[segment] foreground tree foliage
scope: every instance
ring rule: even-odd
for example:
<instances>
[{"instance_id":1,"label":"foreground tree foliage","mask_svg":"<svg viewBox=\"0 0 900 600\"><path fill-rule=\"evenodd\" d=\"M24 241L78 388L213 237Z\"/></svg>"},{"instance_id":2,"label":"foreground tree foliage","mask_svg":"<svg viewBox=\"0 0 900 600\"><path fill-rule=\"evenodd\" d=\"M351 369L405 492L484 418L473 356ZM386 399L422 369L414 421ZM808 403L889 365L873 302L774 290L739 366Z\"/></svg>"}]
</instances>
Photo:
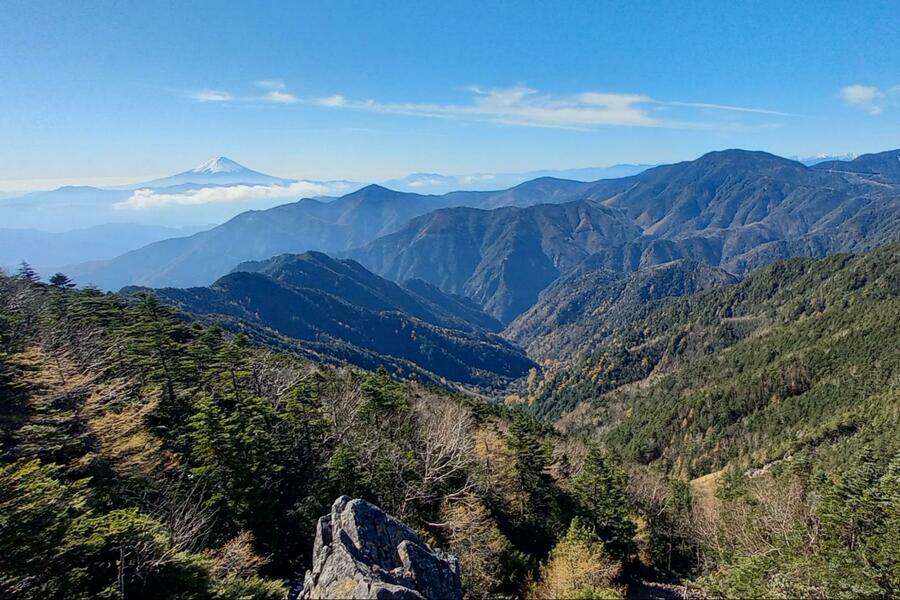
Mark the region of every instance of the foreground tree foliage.
<instances>
[{"instance_id":1,"label":"foreground tree foliage","mask_svg":"<svg viewBox=\"0 0 900 600\"><path fill-rule=\"evenodd\" d=\"M648 307L627 337L595 350L611 368L596 397L552 426L529 412L392 379L386 372L322 366L252 344L245 338L186 318L151 296L129 297L75 289L64 275L45 285L27 264L15 275L0 278L0 598L168 598L191 599L283 598L309 565L316 520L339 494L365 498L407 522L429 540L459 557L466 597L618 598L643 579L680 580L717 597L897 597L900 593L900 345L900 247L894 245L868 256L780 262L734 286Z\"/></svg>"},{"instance_id":2,"label":"foreground tree foliage","mask_svg":"<svg viewBox=\"0 0 900 600\"><path fill-rule=\"evenodd\" d=\"M900 560L896 537L896 457L900 443L900 245L894 243L862 256L835 256L824 259L791 259L756 271L737 284L638 308L634 321L621 325L616 338L596 349L590 361L607 374L590 381L575 373L581 392L599 382L597 399L564 416L558 425L569 439L590 440L627 468L628 494L640 525L635 540L639 560L661 574L692 579L712 595L728 597L897 597Z\"/></svg>"},{"instance_id":3,"label":"foreground tree foliage","mask_svg":"<svg viewBox=\"0 0 900 600\"><path fill-rule=\"evenodd\" d=\"M567 527L575 513L562 481L552 475L554 433L534 420L470 398L456 397L392 379L383 369L373 373L321 366L251 345L246 338L187 320L151 296L127 298L90 289L75 290L63 275L46 286L29 267L15 277L0 276L0 444L0 595L24 598L281 598L309 565L316 520L340 493L366 498L415 526L427 538L456 552L463 565L467 596L518 595ZM493 447L486 453L477 446L487 440Z\"/></svg>"},{"instance_id":4,"label":"foreground tree foliage","mask_svg":"<svg viewBox=\"0 0 900 600\"><path fill-rule=\"evenodd\" d=\"M624 590L615 586L613 582L621 571L622 565L611 558L606 554L603 543L590 526L584 525L577 517L572 522L566 535L552 551L546 564L541 567L539 580L529 587L528 597L541 599L554 598L569 598L585 600L598 599L619 599L624 597Z\"/></svg>"}]
</instances>

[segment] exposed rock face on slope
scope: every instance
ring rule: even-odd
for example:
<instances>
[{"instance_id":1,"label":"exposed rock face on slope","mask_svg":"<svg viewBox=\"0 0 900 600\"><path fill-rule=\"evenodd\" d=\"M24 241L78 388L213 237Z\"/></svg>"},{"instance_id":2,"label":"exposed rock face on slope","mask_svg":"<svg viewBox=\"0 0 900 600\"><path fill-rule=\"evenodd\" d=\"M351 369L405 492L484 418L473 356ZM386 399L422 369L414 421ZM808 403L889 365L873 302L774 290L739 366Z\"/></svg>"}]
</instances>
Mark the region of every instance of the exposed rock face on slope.
<instances>
[{"instance_id":1,"label":"exposed rock face on slope","mask_svg":"<svg viewBox=\"0 0 900 600\"><path fill-rule=\"evenodd\" d=\"M422 599L461 599L462 595L458 562L451 556L428 546L407 526L366 501L342 496L335 501L330 514L319 518L314 546L312 570L307 572L300 599L342 598L365 599L371 598L405 600Z\"/></svg>"}]
</instances>

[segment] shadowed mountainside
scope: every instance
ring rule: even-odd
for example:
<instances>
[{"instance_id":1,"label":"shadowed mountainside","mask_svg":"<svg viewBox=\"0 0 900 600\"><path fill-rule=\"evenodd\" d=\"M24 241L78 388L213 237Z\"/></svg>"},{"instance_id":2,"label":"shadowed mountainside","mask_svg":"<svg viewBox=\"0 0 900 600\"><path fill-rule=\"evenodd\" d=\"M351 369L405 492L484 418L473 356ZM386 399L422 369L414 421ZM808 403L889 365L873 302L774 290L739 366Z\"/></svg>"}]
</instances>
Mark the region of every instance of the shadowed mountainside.
<instances>
[{"instance_id":1,"label":"shadowed mountainside","mask_svg":"<svg viewBox=\"0 0 900 600\"><path fill-rule=\"evenodd\" d=\"M580 192L581 199L551 207L537 205L516 211L504 208L488 213L459 208L443 210L415 219L398 232L348 253L378 274L398 280L418 276L446 291L465 294L505 323L533 305L542 289L590 255L594 266L627 272L683 258L712 265L739 275L781 258L804 255L821 256L841 251L863 251L900 238L900 186L856 174L811 167L762 152L732 150L710 153L697 160L654 168L632 177L597 182Z\"/></svg>"},{"instance_id":2,"label":"shadowed mountainside","mask_svg":"<svg viewBox=\"0 0 900 600\"><path fill-rule=\"evenodd\" d=\"M175 304L188 313L205 316L233 330L242 331L271 346L295 350L307 356L317 356L320 360L348 362L371 369L384 365L399 375L434 381L444 378L465 384L491 385L522 375L533 365L522 351L487 330L499 328L499 324L465 299L448 296L421 281L401 286L374 275L352 261L338 261L320 253L309 253L302 255L283 255L267 261L245 264L208 287L152 289L159 298ZM129 294L147 290L143 288L127 288Z\"/></svg>"},{"instance_id":3,"label":"shadowed mountainside","mask_svg":"<svg viewBox=\"0 0 900 600\"><path fill-rule=\"evenodd\" d=\"M265 210L244 212L215 228L192 236L161 241L109 260L78 265L69 272L80 282L113 290L127 285L178 286L207 285L228 272L238 263L249 260L260 260L284 253L301 253L310 250L336 252L359 246L399 229L412 218L447 206L477 206L526 205L544 202L561 202L583 190L589 184L547 178L530 181L500 192L453 192L440 196L398 192L376 185L371 185L331 201L306 199Z\"/></svg>"},{"instance_id":4,"label":"shadowed mountainside","mask_svg":"<svg viewBox=\"0 0 900 600\"><path fill-rule=\"evenodd\" d=\"M467 295L500 321L507 322L533 304L544 287L589 256L605 248L621 246L639 237L640 229L619 211L590 202L578 201L553 205L545 204L522 209L511 207L490 211L460 208L441 210L416 219L399 232L352 251L349 255L377 273L395 280L417 277L430 282L445 291Z\"/></svg>"}]
</instances>

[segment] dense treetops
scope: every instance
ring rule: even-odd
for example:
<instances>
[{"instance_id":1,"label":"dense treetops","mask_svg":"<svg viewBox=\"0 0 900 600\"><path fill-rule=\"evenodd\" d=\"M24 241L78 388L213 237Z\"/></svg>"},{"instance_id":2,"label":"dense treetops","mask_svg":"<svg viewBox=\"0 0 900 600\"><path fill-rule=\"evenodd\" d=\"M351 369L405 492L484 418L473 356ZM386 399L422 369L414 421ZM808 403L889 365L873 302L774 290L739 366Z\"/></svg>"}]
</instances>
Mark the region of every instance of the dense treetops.
<instances>
[{"instance_id":1,"label":"dense treetops","mask_svg":"<svg viewBox=\"0 0 900 600\"><path fill-rule=\"evenodd\" d=\"M571 409L580 401L589 400L627 384L659 376L693 357L716 354L711 360L724 360L727 355L715 353L744 341L744 348L756 343L777 352L784 352L782 337L803 346L814 342L796 337L792 327L816 328L830 323L857 318L875 320L880 324L872 327L896 327L896 321L888 316L878 321L878 313L889 314L896 304L900 288L900 245L892 244L862 256L838 255L820 260L801 258L782 261L758 270L737 284L720 286L685 297L649 298L639 295L620 301L598 321L583 317L572 324L592 342L584 348L571 368L552 372L538 392L536 403L544 413ZM868 351L877 354L887 350L873 340ZM836 340L823 339L817 342L833 348L841 344ZM550 340L558 339L559 333L549 332ZM803 324L798 321L811 317L814 322ZM542 344L538 336L531 344ZM643 277L652 284L655 277Z\"/></svg>"},{"instance_id":2,"label":"dense treetops","mask_svg":"<svg viewBox=\"0 0 900 600\"><path fill-rule=\"evenodd\" d=\"M553 433L533 418L468 398L454 397L392 379L384 369L370 372L324 367L253 345L247 338L183 318L150 294L128 297L72 288L61 276L44 285L33 271L25 267L17 277L0 277L0 434L0 595L28 598L280 598L309 564L316 520L340 493L368 499L405 520L430 540L458 555L468 595L520 594L580 508L567 491L569 474L554 475Z\"/></svg>"},{"instance_id":3,"label":"dense treetops","mask_svg":"<svg viewBox=\"0 0 900 600\"><path fill-rule=\"evenodd\" d=\"M374 370L384 364L396 374L432 382L454 382L490 387L523 375L534 364L516 347L489 331L499 329L498 323L465 298L448 295L420 280L399 285L373 274L354 261L333 259L324 254L311 252L301 255L282 255L269 260L242 265L207 288L165 288L151 292L193 314L206 315L233 330L243 331L274 346L305 352L309 356L347 362ZM148 290L128 288L125 293L140 293Z\"/></svg>"},{"instance_id":4,"label":"dense treetops","mask_svg":"<svg viewBox=\"0 0 900 600\"><path fill-rule=\"evenodd\" d=\"M639 579L677 578L718 597L891 597L900 593L897 547L900 518L900 397L898 389L900 322L900 246L893 244L866 255L781 261L740 281L679 297L660 297L616 308L617 330L592 332L598 345L569 372L558 371L536 391L551 411L578 405L553 426L525 411L396 380L386 371L328 367L258 345L249 338L189 319L152 295L125 296L75 289L63 274L46 284L25 264L16 276L0 276L0 523L0 595L27 598L281 598L309 563L316 520L339 494L366 498L407 522L427 540L458 555L468 597L618 597L648 589ZM685 589L656 582L672 595Z\"/></svg>"}]
</instances>

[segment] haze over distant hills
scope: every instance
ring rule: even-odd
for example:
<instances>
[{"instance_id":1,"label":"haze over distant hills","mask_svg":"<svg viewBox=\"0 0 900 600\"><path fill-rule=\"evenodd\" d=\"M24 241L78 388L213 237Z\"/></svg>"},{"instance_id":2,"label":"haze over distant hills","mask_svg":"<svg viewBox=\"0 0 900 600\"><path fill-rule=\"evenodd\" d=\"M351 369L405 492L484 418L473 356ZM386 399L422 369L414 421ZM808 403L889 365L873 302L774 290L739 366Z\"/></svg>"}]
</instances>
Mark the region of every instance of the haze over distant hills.
<instances>
[{"instance_id":1,"label":"haze over distant hills","mask_svg":"<svg viewBox=\"0 0 900 600\"><path fill-rule=\"evenodd\" d=\"M443 175L435 173L415 173L402 178L383 181L382 186L401 191L438 194L459 190L471 190L500 189L512 187L529 180L546 177L586 182L602 179L624 177L637 174L655 165L631 164L619 164L606 167L547 170L530 171L521 173L480 173L460 175Z\"/></svg>"},{"instance_id":2,"label":"haze over distant hills","mask_svg":"<svg viewBox=\"0 0 900 600\"><path fill-rule=\"evenodd\" d=\"M582 191L588 184L561 180L539 179L500 192L454 192L440 196L405 193L371 185L334 200L324 201L306 199L262 211L248 211L215 228L190 237L166 240L101 263L80 265L70 271L79 281L93 283L107 289L117 289L125 285L174 286L206 285L228 272L240 261L265 259L280 253L300 253L310 250L337 252L348 250L400 229L412 218L448 206L469 206L522 205L563 201Z\"/></svg>"},{"instance_id":3,"label":"haze over distant hills","mask_svg":"<svg viewBox=\"0 0 900 600\"><path fill-rule=\"evenodd\" d=\"M101 225L64 232L52 233L31 229L0 229L0 268L12 270L22 261L27 261L42 274L51 275L48 271L61 269L79 262L108 259L138 247L164 239L196 233L205 227L188 227L178 228L124 223Z\"/></svg>"},{"instance_id":4,"label":"haze over distant hills","mask_svg":"<svg viewBox=\"0 0 900 600\"><path fill-rule=\"evenodd\" d=\"M297 180L271 176L245 167L228 158L220 156L205 162L196 168L168 177L111 188L84 186L67 186L48 191L39 191L0 199L0 221L8 228L37 229L50 232L60 232L100 225L123 223L136 223L169 226L198 226L222 222L243 211L270 207L299 198L348 193L362 184L345 181L319 181Z\"/></svg>"},{"instance_id":5,"label":"haze over distant hills","mask_svg":"<svg viewBox=\"0 0 900 600\"><path fill-rule=\"evenodd\" d=\"M308 198L330 199L352 192L366 184L345 180L314 180L277 177L248 168L227 157L218 156L184 172L151 180L110 187L82 185L27 192L0 192L0 221L5 227L57 232L117 223L131 223L177 227L221 223L246 210L266 209L287 202ZM387 188L423 194L444 194L452 191L503 190L536 178L549 177L587 181L636 174L648 165L615 165L603 168L534 171L525 173L446 176L434 174L415 174L382 183Z\"/></svg>"},{"instance_id":6,"label":"haze over distant hills","mask_svg":"<svg viewBox=\"0 0 900 600\"><path fill-rule=\"evenodd\" d=\"M393 278L418 276L446 290L468 295L501 321L508 321L532 305L541 289L591 254L596 265L617 271L630 271L679 259L689 259L716 266L739 275L777 259L799 255L822 256L833 252L864 250L900 237L900 191L891 168L898 151L864 156L850 162L828 162L812 168L767 153L733 150L710 153L694 161L657 167L631 177L601 181L580 190L567 208L596 214L597 208L614 209L617 235L600 235L602 242L586 247L576 243L596 230L597 222L587 218L573 224L562 210L553 219L534 218L547 207L529 207L520 213L497 211L486 215L460 208L444 210L412 221L402 230L349 253L376 273ZM485 221L495 222L497 227L482 226Z\"/></svg>"}]
</instances>

